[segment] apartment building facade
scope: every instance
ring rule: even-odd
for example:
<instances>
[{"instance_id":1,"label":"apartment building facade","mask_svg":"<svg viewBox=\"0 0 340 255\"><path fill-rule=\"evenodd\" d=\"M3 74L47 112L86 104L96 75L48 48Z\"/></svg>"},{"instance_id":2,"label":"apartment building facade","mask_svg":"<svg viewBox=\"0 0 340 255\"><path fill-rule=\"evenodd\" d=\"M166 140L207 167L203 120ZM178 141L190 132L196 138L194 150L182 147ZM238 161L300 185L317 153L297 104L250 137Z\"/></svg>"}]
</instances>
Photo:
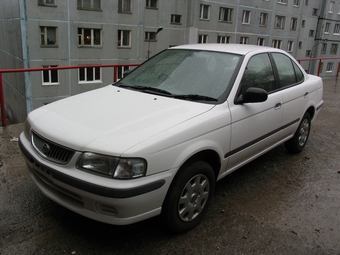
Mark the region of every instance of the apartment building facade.
<instances>
[{"instance_id":1,"label":"apartment building facade","mask_svg":"<svg viewBox=\"0 0 340 255\"><path fill-rule=\"evenodd\" d=\"M27 113L36 108L54 101L112 83L112 68L87 68L88 64L123 64L140 63L164 49L176 45L191 43L228 43L255 44L280 48L287 51L296 58L326 57L337 56L338 52L340 17L340 0L217 0L213 1L199 0L97 0L1 0L0 7L0 69L82 65L79 69L11 74L3 74L7 111L13 121L24 121ZM333 76L339 60L324 62L321 72L322 76ZM305 61L301 63L308 72L314 72L317 66L314 61ZM118 74L122 75L123 69Z\"/></svg>"}]
</instances>

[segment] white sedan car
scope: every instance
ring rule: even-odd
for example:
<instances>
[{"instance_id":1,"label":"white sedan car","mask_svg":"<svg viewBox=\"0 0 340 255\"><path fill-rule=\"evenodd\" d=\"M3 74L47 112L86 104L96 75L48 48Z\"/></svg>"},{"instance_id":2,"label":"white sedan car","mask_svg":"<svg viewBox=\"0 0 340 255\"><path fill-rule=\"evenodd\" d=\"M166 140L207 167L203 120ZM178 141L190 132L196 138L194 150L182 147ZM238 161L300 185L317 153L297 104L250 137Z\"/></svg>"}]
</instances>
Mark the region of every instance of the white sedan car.
<instances>
[{"instance_id":1,"label":"white sedan car","mask_svg":"<svg viewBox=\"0 0 340 255\"><path fill-rule=\"evenodd\" d=\"M36 185L47 197L77 213L98 221L119 225L131 224L161 214L164 221L174 232L183 232L193 228L201 221L212 198L216 181L284 142L288 151L295 153L303 151L310 133L311 121L316 117L323 104L323 84L320 78L306 73L290 55L281 50L261 46L222 44L199 44L174 47L160 53L141 65L115 84L55 102L35 110L28 115L25 130L20 136L20 148L26 160L30 175Z\"/></svg>"}]
</instances>

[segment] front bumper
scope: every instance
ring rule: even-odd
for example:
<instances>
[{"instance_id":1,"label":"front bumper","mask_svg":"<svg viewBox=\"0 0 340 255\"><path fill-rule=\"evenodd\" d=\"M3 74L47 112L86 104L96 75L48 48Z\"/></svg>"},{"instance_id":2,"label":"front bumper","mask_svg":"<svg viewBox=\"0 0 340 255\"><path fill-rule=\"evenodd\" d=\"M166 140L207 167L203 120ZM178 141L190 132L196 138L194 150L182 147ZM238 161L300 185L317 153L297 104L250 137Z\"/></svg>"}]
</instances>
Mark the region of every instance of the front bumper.
<instances>
[{"instance_id":1,"label":"front bumper","mask_svg":"<svg viewBox=\"0 0 340 255\"><path fill-rule=\"evenodd\" d=\"M75 162L79 154L76 153L71 161L66 165L59 165L42 158L34 149L23 133L20 135L19 146L26 160L30 175L32 179L37 186L47 197L61 205L75 212L92 219L103 222L116 225L124 225L136 222L158 215L161 211L161 207L172 179L175 173L175 170L166 171L158 174L137 179L131 180L118 180L106 178L84 172L75 168Z\"/></svg>"}]
</instances>

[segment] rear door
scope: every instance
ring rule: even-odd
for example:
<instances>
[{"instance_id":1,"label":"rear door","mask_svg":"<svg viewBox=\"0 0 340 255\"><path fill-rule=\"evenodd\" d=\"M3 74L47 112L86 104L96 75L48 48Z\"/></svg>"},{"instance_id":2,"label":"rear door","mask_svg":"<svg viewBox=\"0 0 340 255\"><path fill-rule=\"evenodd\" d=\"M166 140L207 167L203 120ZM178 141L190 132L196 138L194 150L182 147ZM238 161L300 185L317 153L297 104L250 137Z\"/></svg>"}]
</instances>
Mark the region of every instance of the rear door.
<instances>
[{"instance_id":1,"label":"rear door","mask_svg":"<svg viewBox=\"0 0 340 255\"><path fill-rule=\"evenodd\" d=\"M280 129L282 122L282 92L277 90L272 63L267 53L263 53L253 56L249 59L237 92L236 98L240 97L250 87L262 88L268 92L268 98L265 102L257 103L236 104L235 102L230 102L230 108L232 119L232 128L230 152L225 155L229 160L227 171L231 171L250 161L264 151L275 144L280 140Z\"/></svg>"}]
</instances>

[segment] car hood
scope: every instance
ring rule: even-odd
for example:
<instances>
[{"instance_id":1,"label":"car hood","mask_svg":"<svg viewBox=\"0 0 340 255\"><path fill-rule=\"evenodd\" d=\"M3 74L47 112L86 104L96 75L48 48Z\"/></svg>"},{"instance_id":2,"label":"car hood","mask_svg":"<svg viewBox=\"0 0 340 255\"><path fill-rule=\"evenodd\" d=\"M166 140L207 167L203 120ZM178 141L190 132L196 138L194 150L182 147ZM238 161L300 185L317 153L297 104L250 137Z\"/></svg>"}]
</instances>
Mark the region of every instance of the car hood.
<instances>
[{"instance_id":1,"label":"car hood","mask_svg":"<svg viewBox=\"0 0 340 255\"><path fill-rule=\"evenodd\" d=\"M110 85L106 87L85 93L55 102L40 108L30 113L29 117L33 130L47 139L73 149L81 151L89 151L119 156L129 149L138 144L177 125L204 113L214 107L214 105L181 100L150 94L125 89Z\"/></svg>"}]
</instances>

